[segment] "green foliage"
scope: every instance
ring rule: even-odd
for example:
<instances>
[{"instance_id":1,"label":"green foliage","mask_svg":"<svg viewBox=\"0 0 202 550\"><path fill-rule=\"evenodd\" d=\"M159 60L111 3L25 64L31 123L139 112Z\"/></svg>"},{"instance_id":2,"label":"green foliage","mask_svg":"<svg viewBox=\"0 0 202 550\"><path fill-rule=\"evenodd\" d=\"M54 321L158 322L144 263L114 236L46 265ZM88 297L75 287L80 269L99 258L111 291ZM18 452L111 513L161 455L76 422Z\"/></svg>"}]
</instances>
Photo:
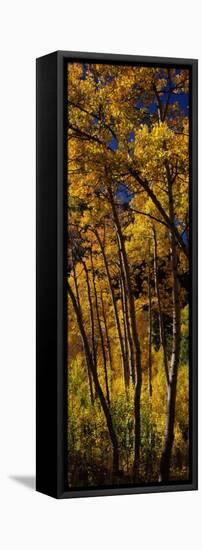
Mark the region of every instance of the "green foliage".
<instances>
[{"instance_id":1,"label":"green foliage","mask_svg":"<svg viewBox=\"0 0 202 550\"><path fill-rule=\"evenodd\" d=\"M90 398L86 368L81 355L69 365L68 386L69 402L68 413L69 485L80 487L87 485L92 486L112 483L112 452L106 423L98 398L92 405ZM162 365L161 350L157 352L153 348L153 395L151 400L148 396L147 383L147 369L143 374L143 389L141 405L141 463L140 478L143 482L158 481L160 458L164 441L165 421L166 417L165 376ZM114 426L118 439L120 454L120 478L115 482L128 483L133 479L133 459L134 408L133 387L130 388L129 396L127 400L121 379L118 379L110 408ZM171 470L171 478L176 479L183 479L188 473L188 428L189 424L188 411L188 373L187 364L180 366L178 382L178 394L176 406L175 437Z\"/></svg>"}]
</instances>

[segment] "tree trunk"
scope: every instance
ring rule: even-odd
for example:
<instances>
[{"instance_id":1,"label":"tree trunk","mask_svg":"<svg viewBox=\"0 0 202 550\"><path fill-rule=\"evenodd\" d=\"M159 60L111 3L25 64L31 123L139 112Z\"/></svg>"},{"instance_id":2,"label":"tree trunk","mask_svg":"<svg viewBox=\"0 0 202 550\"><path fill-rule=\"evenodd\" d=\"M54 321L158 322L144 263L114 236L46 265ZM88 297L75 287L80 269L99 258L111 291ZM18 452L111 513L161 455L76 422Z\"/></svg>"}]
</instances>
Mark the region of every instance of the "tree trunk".
<instances>
[{"instance_id":1,"label":"tree trunk","mask_svg":"<svg viewBox=\"0 0 202 550\"><path fill-rule=\"evenodd\" d=\"M109 288L111 296L114 313L115 323L116 325L119 342L121 356L121 360L124 377L125 380L125 366L124 347L123 338L121 330L120 322L118 312L115 295L111 277L108 264L107 258L105 252L99 233L95 229L95 235L98 241L103 258L106 272L108 281Z\"/></svg>"},{"instance_id":2,"label":"tree trunk","mask_svg":"<svg viewBox=\"0 0 202 550\"><path fill-rule=\"evenodd\" d=\"M110 340L107 323L105 308L104 303L102 290L100 296L101 298L102 312L104 324L106 337L108 353L110 369L112 373L113 370L113 364L112 357Z\"/></svg>"},{"instance_id":3,"label":"tree trunk","mask_svg":"<svg viewBox=\"0 0 202 550\"><path fill-rule=\"evenodd\" d=\"M93 304L91 294L90 283L88 270L84 261L82 261L84 268L86 277L86 281L88 294L89 305L90 311L90 315L91 335L91 340L92 344L93 358L95 365L96 365L97 358L96 349L95 328L95 322L94 317Z\"/></svg>"},{"instance_id":4,"label":"tree trunk","mask_svg":"<svg viewBox=\"0 0 202 550\"><path fill-rule=\"evenodd\" d=\"M72 259L73 274L75 287L76 293L77 302L80 310L81 310L80 298L79 293L79 289L78 285L76 272L75 265Z\"/></svg>"},{"instance_id":5,"label":"tree trunk","mask_svg":"<svg viewBox=\"0 0 202 550\"><path fill-rule=\"evenodd\" d=\"M80 313L77 302L71 287L67 281L67 287L72 303L80 332L83 342L86 357L93 379L97 395L98 395L100 402L106 421L112 446L113 454L113 474L117 476L119 469L119 457L118 442L116 434L113 425L112 419L108 405L103 392L99 381L96 367L93 361L93 359L89 345L88 340L86 333Z\"/></svg>"},{"instance_id":6,"label":"tree trunk","mask_svg":"<svg viewBox=\"0 0 202 550\"><path fill-rule=\"evenodd\" d=\"M105 347L105 344L102 329L100 318L97 291L95 279L95 274L93 260L92 249L91 251L91 256L92 274L94 291L95 301L96 313L99 331L100 336L102 353L103 357L104 373L105 377L106 395L107 400L109 407L110 405L110 400L109 385L108 381L107 362Z\"/></svg>"},{"instance_id":7,"label":"tree trunk","mask_svg":"<svg viewBox=\"0 0 202 550\"><path fill-rule=\"evenodd\" d=\"M167 350L166 339L165 330L162 312L161 301L159 285L158 270L158 257L157 244L156 231L154 225L153 227L154 251L154 269L155 287L158 305L159 324L160 342L162 346L163 354L163 360L167 386L168 388L169 382L169 374L167 356Z\"/></svg>"},{"instance_id":8,"label":"tree trunk","mask_svg":"<svg viewBox=\"0 0 202 550\"><path fill-rule=\"evenodd\" d=\"M130 381L130 375L131 373L132 380L135 387L135 365L134 352L133 339L132 341L130 322L128 312L128 308L127 291L125 278L121 253L119 244L119 240L117 239L119 255L120 269L121 275L122 291L122 295L123 313L124 317L125 335L126 343L128 346L129 352L129 356L128 377Z\"/></svg>"},{"instance_id":9,"label":"tree trunk","mask_svg":"<svg viewBox=\"0 0 202 550\"><path fill-rule=\"evenodd\" d=\"M93 355L93 360L96 367L96 355L95 334L95 329L94 316L92 300L91 293L89 277L88 270L86 266L85 262L83 259L82 263L84 267L86 277L86 281L88 296L90 315L91 336L92 349ZM91 372L89 370L90 378L89 382L90 388L90 393L92 405L94 402L93 388L92 383Z\"/></svg>"},{"instance_id":10,"label":"tree trunk","mask_svg":"<svg viewBox=\"0 0 202 550\"><path fill-rule=\"evenodd\" d=\"M151 295L151 280L150 265L148 265L148 388L150 399L152 396L152 314ZM150 262L150 253L148 261Z\"/></svg>"},{"instance_id":11,"label":"tree trunk","mask_svg":"<svg viewBox=\"0 0 202 550\"><path fill-rule=\"evenodd\" d=\"M124 359L125 357L124 366L125 364L124 373L124 380L127 399L128 397L128 390L130 381L129 360L128 340L127 333L126 319L125 306L123 295L124 292L123 287L123 281L121 277L119 283L120 288L120 292L122 309L123 320L124 340Z\"/></svg>"},{"instance_id":12,"label":"tree trunk","mask_svg":"<svg viewBox=\"0 0 202 550\"><path fill-rule=\"evenodd\" d=\"M140 406L142 380L141 359L141 352L139 339L136 325L135 306L130 277L130 273L127 255L126 253L124 240L120 223L111 187L108 184L108 192L112 210L113 217L119 243L120 251L122 259L128 297L133 342L136 353L136 379L134 397L134 472L134 478L136 482L139 477L140 450L141 440L141 429Z\"/></svg>"},{"instance_id":13,"label":"tree trunk","mask_svg":"<svg viewBox=\"0 0 202 550\"><path fill-rule=\"evenodd\" d=\"M171 257L173 288L172 297L173 295L173 338L171 362L169 380L167 406L167 412L164 449L163 449L160 466L160 481L168 481L170 476L170 469L172 450L174 438L175 411L176 403L177 382L180 354L180 341L181 331L180 322L181 324L180 315L180 292L178 280L177 266L178 262L178 257L175 236L175 232L171 230L170 235ZM169 213L172 225L174 226L175 222L172 188L172 182L168 176L169 206Z\"/></svg>"},{"instance_id":14,"label":"tree trunk","mask_svg":"<svg viewBox=\"0 0 202 550\"><path fill-rule=\"evenodd\" d=\"M77 302L81 317L82 319L82 313L80 300L78 283L77 280L76 272L74 262L73 265L73 274L75 287L76 293ZM89 392L90 400L92 404L94 403L93 390L92 378L88 363L87 359L86 361L86 365L88 380L89 388Z\"/></svg>"}]
</instances>

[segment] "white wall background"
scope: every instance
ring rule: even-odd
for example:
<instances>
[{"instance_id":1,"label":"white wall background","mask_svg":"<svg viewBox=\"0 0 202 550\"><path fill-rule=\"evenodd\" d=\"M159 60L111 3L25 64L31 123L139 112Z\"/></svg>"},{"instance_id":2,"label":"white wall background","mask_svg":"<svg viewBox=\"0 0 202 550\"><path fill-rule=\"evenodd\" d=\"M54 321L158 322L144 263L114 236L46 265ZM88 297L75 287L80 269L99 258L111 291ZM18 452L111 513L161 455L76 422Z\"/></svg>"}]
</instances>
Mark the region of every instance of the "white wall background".
<instances>
[{"instance_id":1,"label":"white wall background","mask_svg":"<svg viewBox=\"0 0 202 550\"><path fill-rule=\"evenodd\" d=\"M1 522L0 541L2 549L69 548L98 549L147 548L156 550L201 548L201 492L98 498L64 501L57 501L34 492L35 452L35 58L57 49L180 57L201 58L201 32L200 1L170 0L166 2L158 0L125 0L121 3L116 0L80 0L69 2L61 0L54 2L47 0L8 0L1 5L0 36L1 43L0 126L1 141L0 180L0 366L1 373L0 390L0 518ZM201 288L199 308L201 322ZM201 215L199 217L200 232L202 227ZM199 261L201 269L201 250L199 250ZM199 194L201 199L200 181Z\"/></svg>"}]
</instances>

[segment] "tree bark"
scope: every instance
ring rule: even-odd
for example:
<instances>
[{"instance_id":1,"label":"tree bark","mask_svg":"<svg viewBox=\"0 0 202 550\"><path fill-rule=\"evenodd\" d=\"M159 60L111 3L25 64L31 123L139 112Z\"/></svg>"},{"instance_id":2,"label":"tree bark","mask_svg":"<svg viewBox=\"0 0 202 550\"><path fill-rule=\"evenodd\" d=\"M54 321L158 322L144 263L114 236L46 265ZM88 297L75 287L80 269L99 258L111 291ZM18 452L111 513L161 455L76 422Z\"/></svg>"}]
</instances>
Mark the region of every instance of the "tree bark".
<instances>
[{"instance_id":1,"label":"tree bark","mask_svg":"<svg viewBox=\"0 0 202 550\"><path fill-rule=\"evenodd\" d=\"M95 329L94 316L92 300L91 293L89 277L88 270L85 262L83 259L82 263L84 267L85 272L87 289L88 295L89 306L90 316L91 336L91 340L93 356L93 360L96 367L96 355L95 334ZM90 388L91 402L94 403L93 387L92 382L91 373L89 370L90 378L89 382Z\"/></svg>"},{"instance_id":2,"label":"tree bark","mask_svg":"<svg viewBox=\"0 0 202 550\"><path fill-rule=\"evenodd\" d=\"M100 236L97 230L94 231L94 232L99 244L100 248L102 254L106 272L107 276L108 284L112 301L113 308L114 312L114 317L118 336L120 349L121 357L122 368L124 376L124 380L125 378L125 366L124 347L123 338L120 323L118 312L115 295L110 272L106 255Z\"/></svg>"},{"instance_id":3,"label":"tree bark","mask_svg":"<svg viewBox=\"0 0 202 550\"><path fill-rule=\"evenodd\" d=\"M120 223L111 187L108 184L108 193L111 206L114 223L116 230L119 243L121 256L122 258L124 273L128 297L133 342L136 353L136 379L134 397L134 472L134 478L136 482L139 478L140 453L141 437L141 427L140 408L140 404L142 381L141 358L141 352L139 338L136 323L135 306L130 277L130 273L127 255L126 253L124 240Z\"/></svg>"},{"instance_id":4,"label":"tree bark","mask_svg":"<svg viewBox=\"0 0 202 550\"><path fill-rule=\"evenodd\" d=\"M76 272L75 265L72 259L72 263L73 273L74 281L76 293L77 302L80 310L81 310L80 298L79 293L79 289L78 285Z\"/></svg>"},{"instance_id":5,"label":"tree bark","mask_svg":"<svg viewBox=\"0 0 202 550\"><path fill-rule=\"evenodd\" d=\"M91 293L89 275L88 270L85 261L82 261L84 268L85 271L87 288L89 305L90 311L90 316L91 334L91 338L93 354L93 359L96 366L97 357L96 350L95 328L95 322L94 315L92 298Z\"/></svg>"},{"instance_id":6,"label":"tree bark","mask_svg":"<svg viewBox=\"0 0 202 550\"><path fill-rule=\"evenodd\" d=\"M130 380L130 373L132 378L132 380L135 387L135 365L134 352L133 339L132 341L130 322L128 312L128 306L127 291L125 278L124 274L123 263L120 248L118 239L117 239L119 255L120 268L122 288L122 294L123 312L124 318L125 332L126 344L128 344L129 354L129 358L128 377Z\"/></svg>"},{"instance_id":7,"label":"tree bark","mask_svg":"<svg viewBox=\"0 0 202 550\"><path fill-rule=\"evenodd\" d=\"M171 259L173 287L173 338L171 362L170 368L167 404L167 411L165 435L165 442L161 458L160 469L160 474L159 481L168 481L170 476L170 470L172 450L174 439L175 412L176 404L177 380L179 367L180 353L180 343L181 329L180 325L181 321L180 316L180 292L178 280L177 266L178 262L178 257L175 236L175 232L171 230L170 235ZM169 204L169 214L173 226L175 222L172 188L172 183L167 168L168 178Z\"/></svg>"},{"instance_id":8,"label":"tree bark","mask_svg":"<svg viewBox=\"0 0 202 550\"><path fill-rule=\"evenodd\" d=\"M154 225L153 228L154 250L154 271L155 287L158 305L159 324L160 342L162 346L163 354L163 360L167 386L168 388L169 382L169 373L167 357L167 349L166 340L165 329L162 311L159 285L158 268L158 255L157 244L156 231Z\"/></svg>"},{"instance_id":9,"label":"tree bark","mask_svg":"<svg viewBox=\"0 0 202 550\"><path fill-rule=\"evenodd\" d=\"M127 334L126 317L125 304L124 297L123 280L121 276L120 278L119 284L120 288L120 292L122 309L123 321L124 341L124 349L125 367L124 371L125 381L124 379L127 398L128 396L128 390L130 382L129 360L128 337Z\"/></svg>"},{"instance_id":10,"label":"tree bark","mask_svg":"<svg viewBox=\"0 0 202 550\"><path fill-rule=\"evenodd\" d=\"M99 310L98 298L96 285L95 278L95 274L93 260L92 249L91 252L91 258L92 272L93 284L95 300L96 313L99 331L101 344L102 353L103 357L104 373L105 377L106 395L107 400L109 407L110 405L110 399L109 384L108 380L107 363L107 362L104 339L102 329Z\"/></svg>"},{"instance_id":11,"label":"tree bark","mask_svg":"<svg viewBox=\"0 0 202 550\"><path fill-rule=\"evenodd\" d=\"M72 289L69 283L67 281L67 289L71 299L80 332L83 342L86 357L93 379L97 395L98 395L100 402L106 421L112 446L113 456L113 474L117 476L119 469L119 455L118 442L116 434L113 425L112 419L108 405L103 392L99 381L96 367L93 361L93 357L91 352L86 333L80 313L77 302Z\"/></svg>"},{"instance_id":12,"label":"tree bark","mask_svg":"<svg viewBox=\"0 0 202 550\"><path fill-rule=\"evenodd\" d=\"M100 298L101 296L102 312L103 318L105 330L107 345L109 361L110 369L112 373L113 370L113 364L112 357L110 340L107 323L105 308L103 297L103 294L101 290Z\"/></svg>"},{"instance_id":13,"label":"tree bark","mask_svg":"<svg viewBox=\"0 0 202 550\"><path fill-rule=\"evenodd\" d=\"M73 273L75 288L76 292L76 296L77 302L81 317L82 319L82 313L80 299L79 292L79 288L77 280L76 272L74 262L73 265ZM90 400L93 405L94 402L93 389L92 378L88 363L87 359L86 361L86 365L88 380L89 388L89 392ZM86 358L86 355L85 356Z\"/></svg>"},{"instance_id":14,"label":"tree bark","mask_svg":"<svg viewBox=\"0 0 202 550\"><path fill-rule=\"evenodd\" d=\"M150 265L148 265L148 388L150 399L152 396L152 312L151 293L151 278ZM150 262L150 252L148 261Z\"/></svg>"}]
</instances>

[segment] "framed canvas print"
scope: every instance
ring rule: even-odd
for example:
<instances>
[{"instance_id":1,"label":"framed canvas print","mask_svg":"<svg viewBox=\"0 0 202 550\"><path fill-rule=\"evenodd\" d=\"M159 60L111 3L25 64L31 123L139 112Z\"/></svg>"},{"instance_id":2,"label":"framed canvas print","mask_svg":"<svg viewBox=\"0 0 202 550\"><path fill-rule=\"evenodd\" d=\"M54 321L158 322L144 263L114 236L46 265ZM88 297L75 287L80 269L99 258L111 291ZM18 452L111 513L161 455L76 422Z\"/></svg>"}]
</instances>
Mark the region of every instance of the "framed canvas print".
<instances>
[{"instance_id":1,"label":"framed canvas print","mask_svg":"<svg viewBox=\"0 0 202 550\"><path fill-rule=\"evenodd\" d=\"M197 116L197 60L62 52L56 52L37 59L37 384L36 487L38 491L60 498L197 489Z\"/></svg>"}]
</instances>

